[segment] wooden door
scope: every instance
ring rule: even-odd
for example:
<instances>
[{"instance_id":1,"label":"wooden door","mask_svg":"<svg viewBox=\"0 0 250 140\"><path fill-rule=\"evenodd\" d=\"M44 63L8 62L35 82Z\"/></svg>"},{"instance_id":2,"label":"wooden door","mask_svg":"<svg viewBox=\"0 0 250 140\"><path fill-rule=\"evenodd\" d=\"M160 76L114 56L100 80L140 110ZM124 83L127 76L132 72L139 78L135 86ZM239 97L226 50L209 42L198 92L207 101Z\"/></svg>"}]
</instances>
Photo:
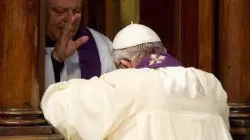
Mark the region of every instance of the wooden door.
<instances>
[{"instance_id":1,"label":"wooden door","mask_svg":"<svg viewBox=\"0 0 250 140\"><path fill-rule=\"evenodd\" d=\"M219 78L228 94L228 100L231 106L231 132L235 135L235 139L250 139L250 134L249 130L250 126L250 86L250 36L250 0L218 0L218 14L216 26L217 30L216 31L217 38L216 39L217 45L215 49L215 60L216 70L215 75Z\"/></svg>"}]
</instances>

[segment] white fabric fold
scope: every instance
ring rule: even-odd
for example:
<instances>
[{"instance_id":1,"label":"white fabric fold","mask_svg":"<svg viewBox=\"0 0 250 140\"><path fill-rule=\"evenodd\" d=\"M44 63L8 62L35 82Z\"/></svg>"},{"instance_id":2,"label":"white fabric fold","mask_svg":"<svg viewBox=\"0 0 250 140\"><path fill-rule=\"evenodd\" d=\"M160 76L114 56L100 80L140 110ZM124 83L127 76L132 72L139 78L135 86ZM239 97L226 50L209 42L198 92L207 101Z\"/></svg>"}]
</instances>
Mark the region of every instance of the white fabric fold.
<instances>
[{"instance_id":1,"label":"white fabric fold","mask_svg":"<svg viewBox=\"0 0 250 140\"><path fill-rule=\"evenodd\" d=\"M105 74L99 78L95 77L89 80L76 79L51 85L45 93L42 100L41 105L43 111L46 119L54 126L69 140L163 140L231 140L228 121L229 113L229 109L227 103L227 95L220 83L212 74L194 68L172 67L155 69L130 69L118 70Z\"/></svg>"}]
</instances>

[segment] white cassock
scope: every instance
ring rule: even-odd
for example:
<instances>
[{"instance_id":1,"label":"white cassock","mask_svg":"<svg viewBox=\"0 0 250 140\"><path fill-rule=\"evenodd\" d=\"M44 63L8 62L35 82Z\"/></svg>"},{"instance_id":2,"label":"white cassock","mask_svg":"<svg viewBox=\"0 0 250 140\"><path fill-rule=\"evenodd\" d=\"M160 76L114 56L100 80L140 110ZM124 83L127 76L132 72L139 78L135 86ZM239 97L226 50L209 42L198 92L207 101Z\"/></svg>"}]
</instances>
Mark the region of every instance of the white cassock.
<instances>
[{"instance_id":1,"label":"white cassock","mask_svg":"<svg viewBox=\"0 0 250 140\"><path fill-rule=\"evenodd\" d=\"M99 54L101 65L101 74L103 74L111 71L115 69L115 66L113 62L112 55L112 43L107 37L100 33L92 29L88 28L93 36L96 43ZM65 81L76 78L81 78L81 73L79 65L79 59L78 52L75 52L72 56L67 59L64 64L64 67L60 75L60 81ZM51 47L46 47L45 64L45 88L48 88L48 86L54 83L55 83L55 79L52 61L51 58L51 54L53 50L53 48Z\"/></svg>"},{"instance_id":2,"label":"white cassock","mask_svg":"<svg viewBox=\"0 0 250 140\"><path fill-rule=\"evenodd\" d=\"M227 104L227 95L220 83L212 74L194 68L172 67L167 68L151 69L130 69L118 70L105 74L99 78L95 77L89 80L77 79L54 84L48 88L43 97L41 104L42 109L46 119L64 135L69 140L163 140L232 140L229 131L229 108Z\"/></svg>"}]
</instances>

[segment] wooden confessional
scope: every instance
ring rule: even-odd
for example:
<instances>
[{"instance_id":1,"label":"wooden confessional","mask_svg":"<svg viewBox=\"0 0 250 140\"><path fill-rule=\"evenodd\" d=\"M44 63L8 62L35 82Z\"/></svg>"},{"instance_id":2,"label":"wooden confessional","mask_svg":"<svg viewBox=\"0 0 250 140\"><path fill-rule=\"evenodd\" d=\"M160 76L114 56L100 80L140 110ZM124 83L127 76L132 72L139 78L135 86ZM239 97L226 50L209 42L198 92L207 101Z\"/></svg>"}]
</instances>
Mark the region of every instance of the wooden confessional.
<instances>
[{"instance_id":1,"label":"wooden confessional","mask_svg":"<svg viewBox=\"0 0 250 140\"><path fill-rule=\"evenodd\" d=\"M231 112L230 113L231 132L235 139L250 139L250 60L250 0L84 0L82 25L87 25L107 35L112 40L117 31L130 22L130 20L144 24L155 30L160 36L169 53L173 55L186 66L193 66L215 74L221 82L228 94ZM44 120L42 113L39 107L40 100L44 90L44 66L45 22L44 5L45 0L0 0L0 98L0 140L13 140L18 139L27 140L43 140L48 139L59 140L64 139L55 129Z\"/></svg>"}]
</instances>

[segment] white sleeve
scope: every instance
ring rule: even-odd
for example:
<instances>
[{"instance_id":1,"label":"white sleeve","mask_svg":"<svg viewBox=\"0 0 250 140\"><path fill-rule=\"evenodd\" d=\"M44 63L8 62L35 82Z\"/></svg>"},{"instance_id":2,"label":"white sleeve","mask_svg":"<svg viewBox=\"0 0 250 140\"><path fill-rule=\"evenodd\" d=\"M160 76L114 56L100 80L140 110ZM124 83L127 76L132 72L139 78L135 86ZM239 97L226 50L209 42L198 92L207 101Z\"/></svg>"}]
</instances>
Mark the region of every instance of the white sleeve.
<instances>
[{"instance_id":1,"label":"white sleeve","mask_svg":"<svg viewBox=\"0 0 250 140\"><path fill-rule=\"evenodd\" d=\"M46 52L45 57L45 88L46 90L49 86L50 85L54 83L55 83L55 79L53 66L51 58L51 54L53 50L53 48L49 48L47 46L45 52Z\"/></svg>"},{"instance_id":2,"label":"white sleeve","mask_svg":"<svg viewBox=\"0 0 250 140\"><path fill-rule=\"evenodd\" d=\"M226 92L223 88L221 83L220 82L213 74L205 72L205 71L200 70L193 68L191 68L193 72L197 75L197 77L201 83L203 87L205 95L206 96L213 99L216 104L218 108L217 108L220 115L224 121L228 129L229 129L230 125L229 124L229 107L227 103L227 101L228 97Z\"/></svg>"},{"instance_id":3,"label":"white sleeve","mask_svg":"<svg viewBox=\"0 0 250 140\"><path fill-rule=\"evenodd\" d=\"M44 95L41 103L41 107L44 113L45 118L56 128L68 139L102 140L115 130L126 118L128 118L129 113L132 109L134 102L133 96L119 92L117 92L115 88L108 84L102 79L94 78L90 80L85 80L81 79L58 83L51 86L49 88Z\"/></svg>"},{"instance_id":4,"label":"white sleeve","mask_svg":"<svg viewBox=\"0 0 250 140\"><path fill-rule=\"evenodd\" d=\"M112 55L113 49L113 45L112 43L107 37L100 33L94 30L89 28L89 29L91 32L94 38L97 45L98 50L102 67L101 71L102 73L102 74L112 71L116 69L113 61Z\"/></svg>"}]
</instances>

